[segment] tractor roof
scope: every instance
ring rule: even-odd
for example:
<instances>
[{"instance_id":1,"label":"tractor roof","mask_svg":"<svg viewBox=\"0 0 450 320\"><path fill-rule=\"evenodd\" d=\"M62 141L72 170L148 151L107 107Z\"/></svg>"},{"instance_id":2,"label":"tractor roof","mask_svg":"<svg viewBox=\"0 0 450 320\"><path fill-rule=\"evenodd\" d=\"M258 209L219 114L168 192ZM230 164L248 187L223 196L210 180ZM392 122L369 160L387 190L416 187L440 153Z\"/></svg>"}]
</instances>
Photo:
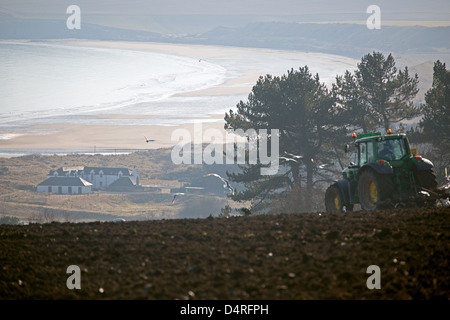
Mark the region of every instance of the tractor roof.
<instances>
[{"instance_id":1,"label":"tractor roof","mask_svg":"<svg viewBox=\"0 0 450 320\"><path fill-rule=\"evenodd\" d=\"M356 135L356 142L374 141L381 137L385 139L399 139L404 137L406 135L403 133L396 134L388 133L384 135L383 135L379 132L375 132L377 133L372 133L360 134Z\"/></svg>"}]
</instances>

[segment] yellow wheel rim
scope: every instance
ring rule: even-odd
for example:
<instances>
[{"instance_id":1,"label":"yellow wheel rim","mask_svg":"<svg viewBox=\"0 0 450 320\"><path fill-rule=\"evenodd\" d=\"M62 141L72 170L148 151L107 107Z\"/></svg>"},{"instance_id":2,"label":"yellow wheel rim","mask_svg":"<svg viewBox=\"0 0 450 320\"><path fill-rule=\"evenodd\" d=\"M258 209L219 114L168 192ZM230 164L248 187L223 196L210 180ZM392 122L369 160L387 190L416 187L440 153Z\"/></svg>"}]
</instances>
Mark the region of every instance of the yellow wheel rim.
<instances>
[{"instance_id":1,"label":"yellow wheel rim","mask_svg":"<svg viewBox=\"0 0 450 320\"><path fill-rule=\"evenodd\" d=\"M334 197L334 201L333 201L335 209L338 210L340 209L340 200L338 195L335 195Z\"/></svg>"},{"instance_id":2,"label":"yellow wheel rim","mask_svg":"<svg viewBox=\"0 0 450 320\"><path fill-rule=\"evenodd\" d=\"M368 181L366 187L367 192L367 196L366 198L371 206L376 204L375 203L377 202L378 198L378 191L376 186L374 182L372 181Z\"/></svg>"}]
</instances>

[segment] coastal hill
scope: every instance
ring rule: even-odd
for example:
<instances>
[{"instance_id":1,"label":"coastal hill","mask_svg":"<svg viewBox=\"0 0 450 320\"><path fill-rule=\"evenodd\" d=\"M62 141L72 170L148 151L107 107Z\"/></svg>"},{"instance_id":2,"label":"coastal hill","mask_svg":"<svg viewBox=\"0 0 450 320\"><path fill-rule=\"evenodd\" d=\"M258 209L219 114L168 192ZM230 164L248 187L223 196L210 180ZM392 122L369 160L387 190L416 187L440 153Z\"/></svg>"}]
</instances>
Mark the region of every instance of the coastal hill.
<instances>
[{"instance_id":1,"label":"coastal hill","mask_svg":"<svg viewBox=\"0 0 450 320\"><path fill-rule=\"evenodd\" d=\"M304 23L282 22L252 22L242 26L234 27L225 27L219 26L205 32L193 34L169 34L139 30L112 27L89 23L83 23L81 29L69 30L66 26L66 20L44 19L29 19L19 18L0 12L0 39L26 39L37 40L73 38L78 39L112 40L119 41L142 41L190 44L219 45L308 51L337 54L355 58L359 58L368 52L377 51L411 53L450 53L450 27L398 26L383 26L379 29L369 30L365 24L349 23Z\"/></svg>"}]
</instances>

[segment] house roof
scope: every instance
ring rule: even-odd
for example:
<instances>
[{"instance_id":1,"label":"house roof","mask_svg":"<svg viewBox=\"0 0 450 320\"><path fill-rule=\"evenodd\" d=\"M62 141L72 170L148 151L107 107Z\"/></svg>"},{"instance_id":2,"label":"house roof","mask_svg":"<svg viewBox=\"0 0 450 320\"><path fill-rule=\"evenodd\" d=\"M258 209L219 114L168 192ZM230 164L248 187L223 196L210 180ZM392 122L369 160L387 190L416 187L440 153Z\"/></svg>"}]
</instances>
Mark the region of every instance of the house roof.
<instances>
[{"instance_id":1,"label":"house roof","mask_svg":"<svg viewBox=\"0 0 450 320\"><path fill-rule=\"evenodd\" d=\"M58 176L74 176L79 175L83 172L84 168L85 167L61 167L56 170L50 170L49 175L52 176L56 173L54 172L56 172Z\"/></svg>"},{"instance_id":2,"label":"house roof","mask_svg":"<svg viewBox=\"0 0 450 320\"><path fill-rule=\"evenodd\" d=\"M121 173L122 171L123 176L130 176L130 170L127 168L118 168L100 167L84 167L84 170L85 174L90 174L93 170L95 174L99 174L101 170L105 175L118 175L120 171Z\"/></svg>"},{"instance_id":3,"label":"house roof","mask_svg":"<svg viewBox=\"0 0 450 320\"><path fill-rule=\"evenodd\" d=\"M106 175L119 175L119 172L121 172L123 176L131 176L130 169L126 168L120 168L98 167L84 167L61 167L56 170L52 170L49 172L49 176L54 176L55 172L56 172L58 176L63 176L74 177L82 174L83 173L86 175L90 174L93 171L97 175L101 171Z\"/></svg>"},{"instance_id":4,"label":"house roof","mask_svg":"<svg viewBox=\"0 0 450 320\"><path fill-rule=\"evenodd\" d=\"M75 186L75 187L79 186L83 187L84 186L91 186L93 185L89 182L79 177L51 177L44 180L46 181L41 182L38 186Z\"/></svg>"},{"instance_id":5,"label":"house roof","mask_svg":"<svg viewBox=\"0 0 450 320\"><path fill-rule=\"evenodd\" d=\"M109 187L132 187L136 186L134 184L129 177L121 177L112 183Z\"/></svg>"}]
</instances>

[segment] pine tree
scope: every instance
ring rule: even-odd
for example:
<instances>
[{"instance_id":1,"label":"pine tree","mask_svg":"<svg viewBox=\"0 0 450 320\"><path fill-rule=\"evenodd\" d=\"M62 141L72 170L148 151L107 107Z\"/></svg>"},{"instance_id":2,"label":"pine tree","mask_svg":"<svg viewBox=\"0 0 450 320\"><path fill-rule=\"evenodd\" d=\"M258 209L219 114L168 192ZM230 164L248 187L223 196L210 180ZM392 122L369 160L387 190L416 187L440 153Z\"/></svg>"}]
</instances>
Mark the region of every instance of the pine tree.
<instances>
[{"instance_id":1,"label":"pine tree","mask_svg":"<svg viewBox=\"0 0 450 320\"><path fill-rule=\"evenodd\" d=\"M402 70L396 70L394 57L390 54L386 57L381 52L373 52L373 54L368 54L363 57L357 67L353 76L348 70L344 76L337 76L336 83L333 87L333 91L338 103L341 108L340 116L344 118L344 122L353 127L362 129L365 132L373 131L378 127L382 126L385 130L390 129L391 124L397 122L407 119L412 119L420 114L420 108L413 105L413 100L418 92L418 78L417 74L411 77L407 67Z\"/></svg>"},{"instance_id":2,"label":"pine tree","mask_svg":"<svg viewBox=\"0 0 450 320\"><path fill-rule=\"evenodd\" d=\"M283 190L287 191L303 184L306 188L303 195L297 195L303 206L303 210L308 210L312 209L311 196L313 189L314 176L317 170L316 165L326 158L325 147L332 139L335 128L329 123L334 100L324 84L320 83L318 75L313 76L306 66L296 71L292 69L286 74L280 77L268 75L259 78L248 97L248 102L240 101L237 105L237 113L231 111L225 115L225 129L279 129L279 154L286 152L303 156L296 162L292 161L280 162L283 166L278 175L269 176L261 176L259 172L260 164L245 165L241 167L242 172L228 175L231 181L244 183L245 190L232 196L235 201L252 201L253 209L265 208L267 203Z\"/></svg>"},{"instance_id":3,"label":"pine tree","mask_svg":"<svg viewBox=\"0 0 450 320\"><path fill-rule=\"evenodd\" d=\"M433 80L432 87L425 93L425 102L422 106L423 117L420 123L421 128L423 128L423 136L429 141L438 149L448 155L450 152L450 76L450 70L446 70L446 65L438 60L435 62L433 70Z\"/></svg>"}]
</instances>

